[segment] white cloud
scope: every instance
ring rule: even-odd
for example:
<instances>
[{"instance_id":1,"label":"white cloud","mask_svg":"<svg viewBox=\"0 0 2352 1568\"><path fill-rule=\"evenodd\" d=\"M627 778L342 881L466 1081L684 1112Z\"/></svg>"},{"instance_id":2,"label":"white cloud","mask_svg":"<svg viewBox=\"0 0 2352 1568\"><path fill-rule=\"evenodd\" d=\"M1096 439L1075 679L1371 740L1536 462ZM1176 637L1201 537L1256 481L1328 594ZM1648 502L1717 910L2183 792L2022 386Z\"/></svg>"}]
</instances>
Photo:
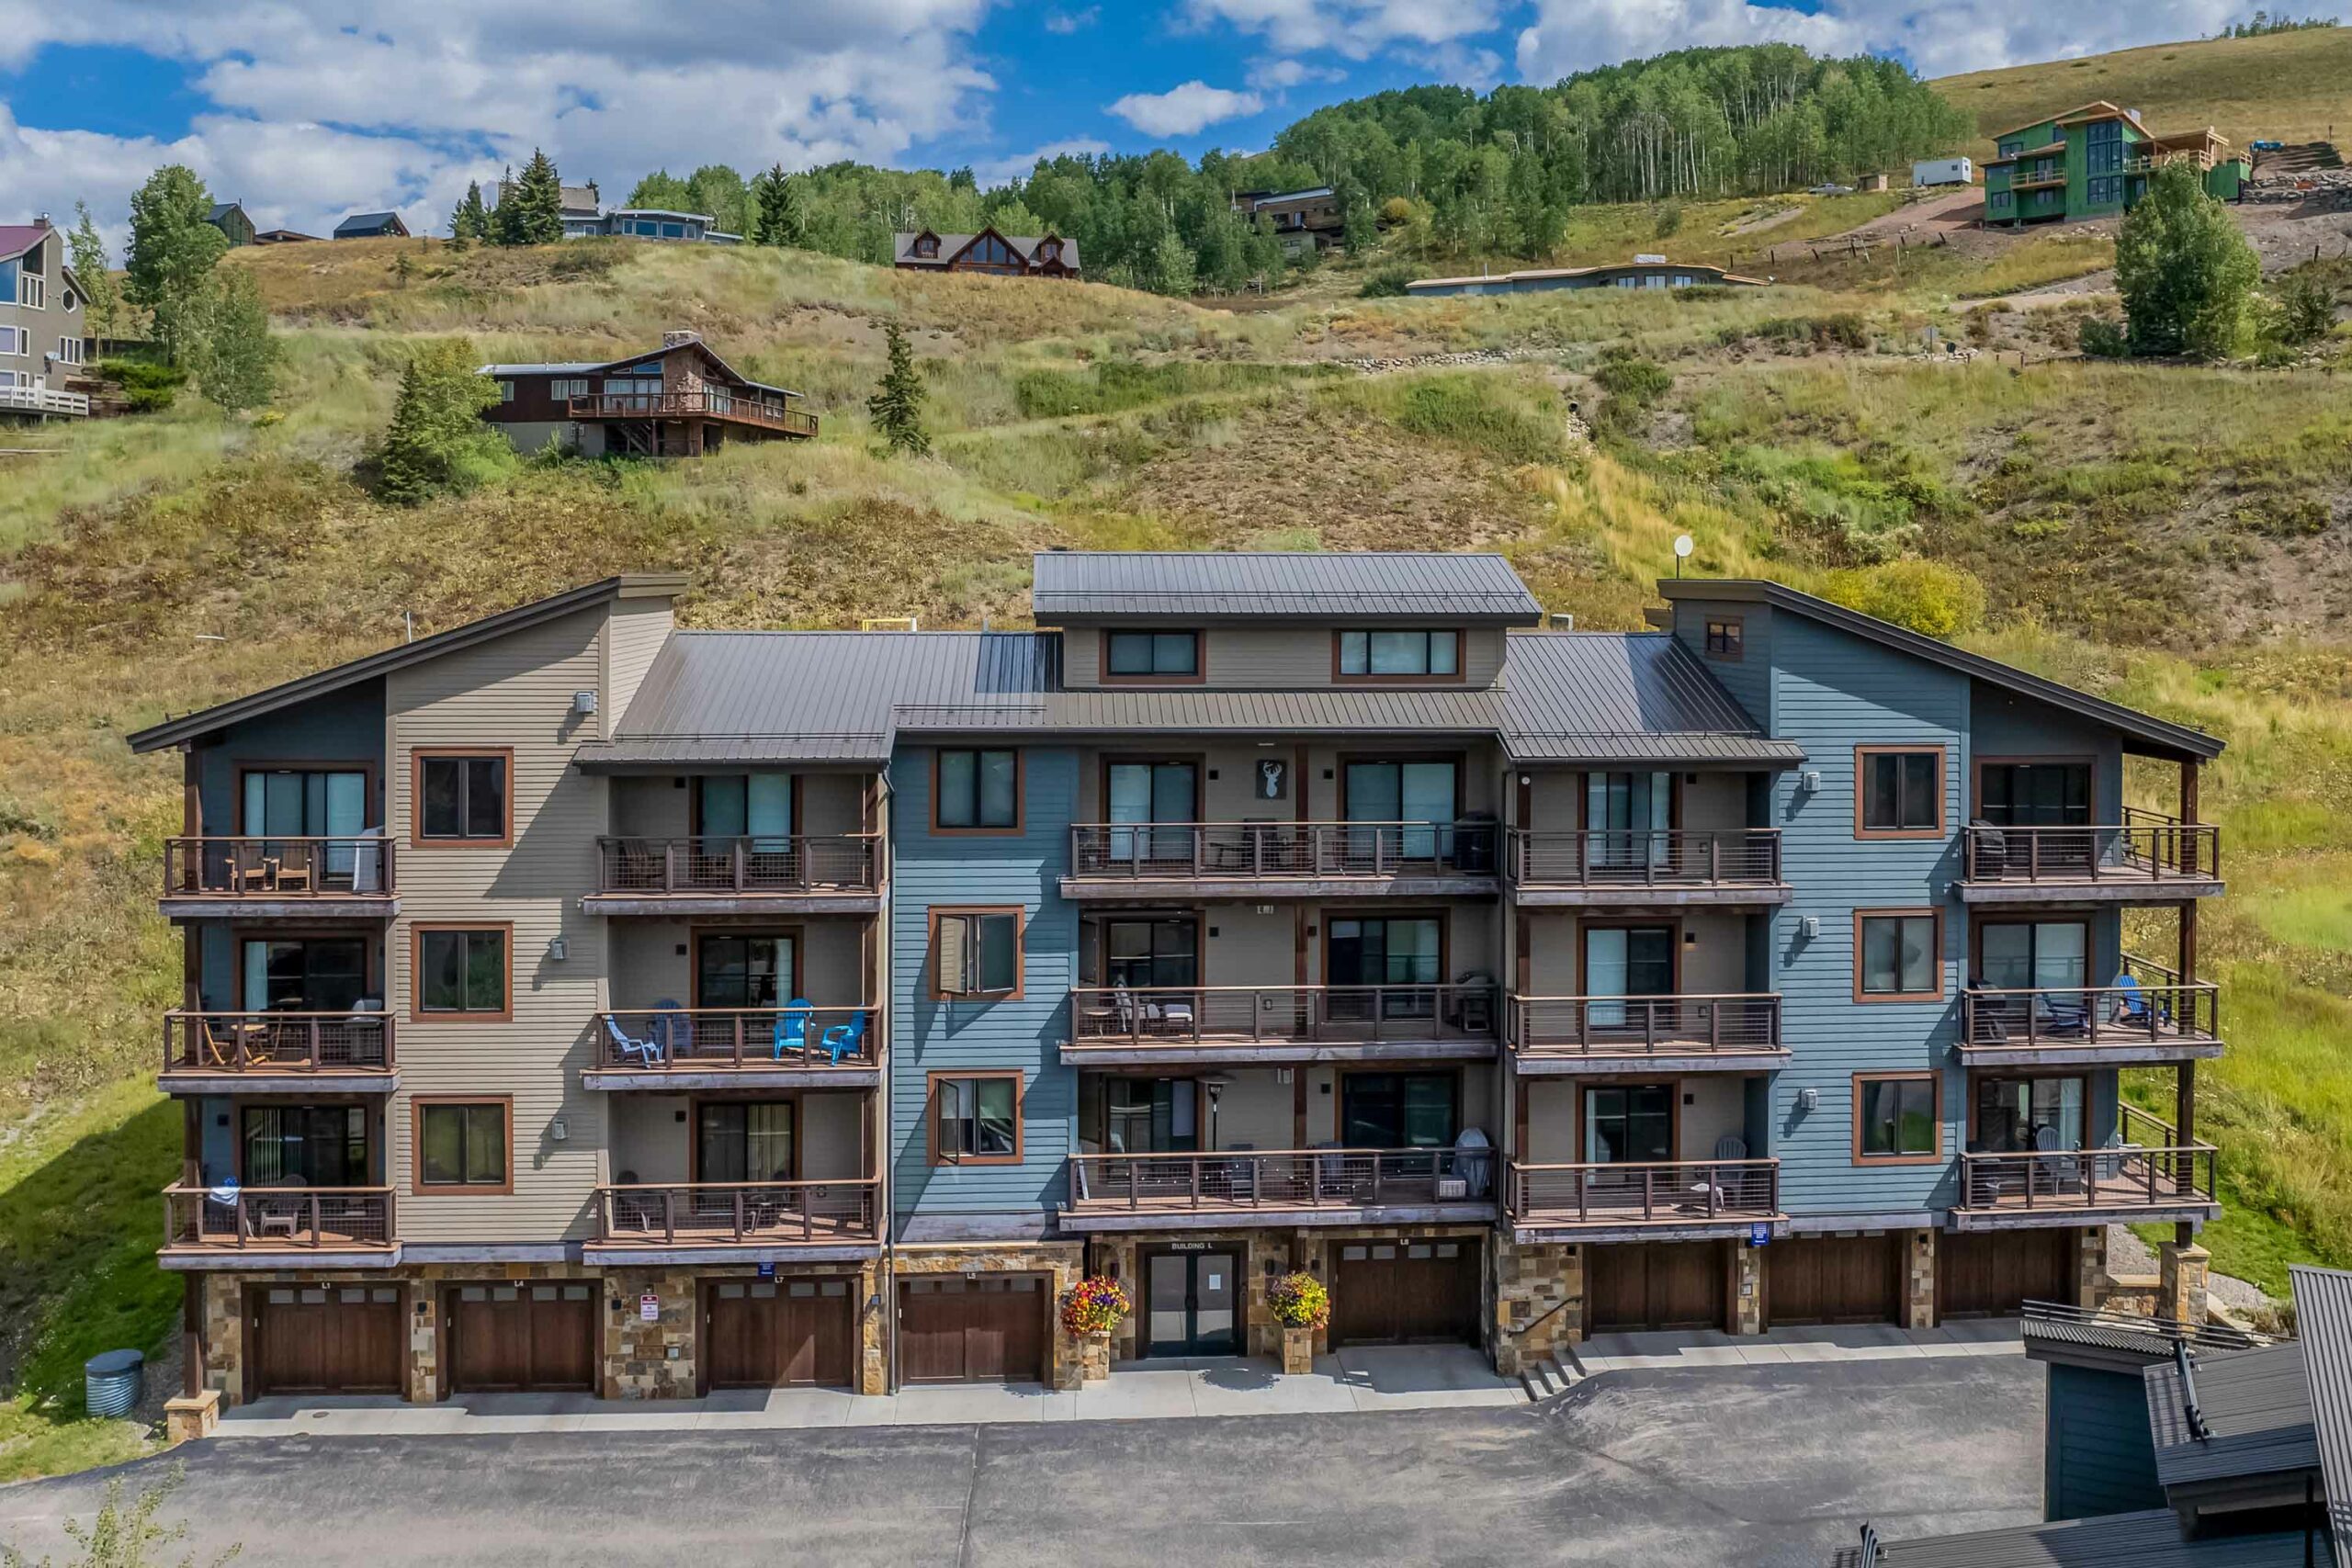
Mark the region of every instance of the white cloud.
<instances>
[{"instance_id":1,"label":"white cloud","mask_svg":"<svg viewBox=\"0 0 2352 1568\"><path fill-rule=\"evenodd\" d=\"M1492 31L1501 24L1498 0L1186 0L1184 17L1197 27L1224 22L1247 34L1265 37L1274 50L1286 54L1329 50L1359 61L1396 45L1417 45L1426 49Z\"/></svg>"},{"instance_id":2,"label":"white cloud","mask_svg":"<svg viewBox=\"0 0 2352 1568\"><path fill-rule=\"evenodd\" d=\"M1250 87L1267 91L1281 92L1313 83L1325 84L1345 81L1347 73L1337 67L1313 66L1293 58L1262 58L1251 62L1245 74Z\"/></svg>"},{"instance_id":3,"label":"white cloud","mask_svg":"<svg viewBox=\"0 0 2352 1568\"><path fill-rule=\"evenodd\" d=\"M976 161L971 167L982 189L994 188L1028 176L1039 161L1067 156L1104 154L1112 151L1109 143L1089 137L1055 141L1030 152Z\"/></svg>"},{"instance_id":4,"label":"white cloud","mask_svg":"<svg viewBox=\"0 0 2352 1568\"><path fill-rule=\"evenodd\" d=\"M1068 12L1060 11L1048 12L1043 23L1046 31L1051 34L1065 36L1071 35L1091 27L1100 19L1101 6L1090 6L1080 10Z\"/></svg>"},{"instance_id":5,"label":"white cloud","mask_svg":"<svg viewBox=\"0 0 2352 1568\"><path fill-rule=\"evenodd\" d=\"M1106 106L1108 111L1153 136L1178 136L1194 134L1210 125L1259 112L1265 106L1260 94L1214 87L1194 79L1159 95L1129 94Z\"/></svg>"}]
</instances>

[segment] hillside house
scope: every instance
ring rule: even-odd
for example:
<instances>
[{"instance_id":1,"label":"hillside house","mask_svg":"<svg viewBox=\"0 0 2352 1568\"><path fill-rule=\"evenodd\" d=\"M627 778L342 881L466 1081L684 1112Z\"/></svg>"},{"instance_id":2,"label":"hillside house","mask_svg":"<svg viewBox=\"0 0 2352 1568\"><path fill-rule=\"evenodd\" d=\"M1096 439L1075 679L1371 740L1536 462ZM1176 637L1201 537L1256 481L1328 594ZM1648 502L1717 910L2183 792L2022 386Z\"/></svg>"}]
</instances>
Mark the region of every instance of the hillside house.
<instances>
[{"instance_id":1,"label":"hillside house","mask_svg":"<svg viewBox=\"0 0 2352 1568\"><path fill-rule=\"evenodd\" d=\"M256 243L257 233L254 224L238 202L215 203L206 221L226 235L232 249Z\"/></svg>"},{"instance_id":2,"label":"hillside house","mask_svg":"<svg viewBox=\"0 0 2352 1568\"><path fill-rule=\"evenodd\" d=\"M1333 187L1325 186L1287 192L1259 191L1237 193L1232 200L1233 209L1252 221L1262 215L1269 220L1287 255L1295 255L1310 245L1323 251L1340 244L1345 220L1341 203Z\"/></svg>"},{"instance_id":3,"label":"hillside house","mask_svg":"<svg viewBox=\"0 0 2352 1568\"><path fill-rule=\"evenodd\" d=\"M345 218L334 231L333 237L337 240L396 237L408 238L411 232L396 211L380 211L357 214Z\"/></svg>"},{"instance_id":4,"label":"hillside house","mask_svg":"<svg viewBox=\"0 0 2352 1568\"><path fill-rule=\"evenodd\" d=\"M1741 288L1764 286L1768 280L1732 273L1721 267L1690 264L1675 264L1659 257L1640 257L1630 263L1572 268L1533 269L1497 275L1416 279L1405 285L1409 297L1432 297L1540 292L1552 290L1609 288L1662 289L1711 286Z\"/></svg>"},{"instance_id":5,"label":"hillside house","mask_svg":"<svg viewBox=\"0 0 2352 1568\"><path fill-rule=\"evenodd\" d=\"M2105 216L2126 211L2145 195L2149 175L2159 165L2185 159L2199 168L2208 193L2233 201L2250 172L2249 161L2213 129L2159 135L2143 126L2139 112L2100 100L1996 134L1996 155L1984 164L1986 224L2012 225Z\"/></svg>"},{"instance_id":6,"label":"hillside house","mask_svg":"<svg viewBox=\"0 0 2352 1568\"><path fill-rule=\"evenodd\" d=\"M695 243L729 245L742 243L742 236L716 229L711 215L648 209L619 209L605 214L596 227L581 231L666 243ZM571 220L567 218L567 236L573 232Z\"/></svg>"},{"instance_id":7,"label":"hillside house","mask_svg":"<svg viewBox=\"0 0 2352 1568\"><path fill-rule=\"evenodd\" d=\"M895 265L902 269L944 272L975 272L1005 276L1077 278L1081 274L1078 243L1049 232L1042 236L1005 236L991 228L974 234L941 233L928 230L895 234Z\"/></svg>"},{"instance_id":8,"label":"hillside house","mask_svg":"<svg viewBox=\"0 0 2352 1568\"><path fill-rule=\"evenodd\" d=\"M482 415L527 454L554 443L586 456L695 457L718 449L727 441L814 437L818 418L796 406L801 393L752 381L737 373L691 332L671 332L658 350L604 363L492 364L480 372L497 380L501 400Z\"/></svg>"},{"instance_id":9,"label":"hillside house","mask_svg":"<svg viewBox=\"0 0 2352 1568\"><path fill-rule=\"evenodd\" d=\"M262 245L303 243L316 243L320 237L292 230L283 228L259 231L254 236L253 243Z\"/></svg>"},{"instance_id":10,"label":"hillside house","mask_svg":"<svg viewBox=\"0 0 2352 1568\"><path fill-rule=\"evenodd\" d=\"M598 185L593 180L582 186L564 185L560 186L561 215L564 238L583 237L605 233ZM502 180L497 186L493 207L504 203L514 187L512 182Z\"/></svg>"},{"instance_id":11,"label":"hillside house","mask_svg":"<svg viewBox=\"0 0 2352 1568\"><path fill-rule=\"evenodd\" d=\"M87 395L67 389L66 382L86 361L90 351L80 288L67 265L65 235L44 216L27 225L0 225L0 412L45 418L85 416L90 412Z\"/></svg>"}]
</instances>

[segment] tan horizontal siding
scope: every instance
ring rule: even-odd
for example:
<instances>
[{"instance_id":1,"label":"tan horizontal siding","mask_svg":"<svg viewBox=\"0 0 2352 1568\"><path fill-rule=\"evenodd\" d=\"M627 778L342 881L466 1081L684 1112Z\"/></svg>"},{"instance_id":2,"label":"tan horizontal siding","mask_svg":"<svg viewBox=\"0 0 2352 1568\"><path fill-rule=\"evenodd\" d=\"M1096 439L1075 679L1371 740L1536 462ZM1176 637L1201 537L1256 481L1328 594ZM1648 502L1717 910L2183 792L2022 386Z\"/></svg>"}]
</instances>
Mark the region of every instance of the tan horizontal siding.
<instances>
[{"instance_id":1,"label":"tan horizontal siding","mask_svg":"<svg viewBox=\"0 0 2352 1568\"><path fill-rule=\"evenodd\" d=\"M1202 629L1207 686L1229 690L1289 690L1332 687L1335 624L1284 621L1264 626L1212 626ZM1480 626L1461 628L1461 660L1465 685L1476 688L1496 684L1507 649L1502 628ZM1077 690L1102 685L1102 626L1068 627L1063 636L1063 671L1065 685Z\"/></svg>"},{"instance_id":2,"label":"tan horizontal siding","mask_svg":"<svg viewBox=\"0 0 2352 1568\"><path fill-rule=\"evenodd\" d=\"M621 722L654 660L675 626L672 602L666 598L622 599L613 602L605 633L606 677L601 713L604 736L608 739L619 733Z\"/></svg>"}]
</instances>

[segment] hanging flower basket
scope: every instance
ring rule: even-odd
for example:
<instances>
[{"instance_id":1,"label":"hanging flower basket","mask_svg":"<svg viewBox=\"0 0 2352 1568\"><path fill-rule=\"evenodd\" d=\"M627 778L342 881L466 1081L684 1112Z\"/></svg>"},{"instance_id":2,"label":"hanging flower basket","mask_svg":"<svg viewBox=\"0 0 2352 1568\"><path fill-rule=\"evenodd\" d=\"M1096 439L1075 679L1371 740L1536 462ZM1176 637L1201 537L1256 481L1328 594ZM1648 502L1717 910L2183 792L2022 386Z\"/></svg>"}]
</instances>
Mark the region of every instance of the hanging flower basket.
<instances>
[{"instance_id":1,"label":"hanging flower basket","mask_svg":"<svg viewBox=\"0 0 2352 1568\"><path fill-rule=\"evenodd\" d=\"M1105 1277L1087 1277L1071 1285L1061 1296L1059 1307L1063 1326L1073 1335L1109 1335L1132 1308L1129 1299L1118 1281Z\"/></svg>"},{"instance_id":2,"label":"hanging flower basket","mask_svg":"<svg viewBox=\"0 0 2352 1568\"><path fill-rule=\"evenodd\" d=\"M1321 1281L1306 1272L1294 1272L1276 1280L1269 1289L1268 1306L1276 1322L1287 1329L1321 1329L1329 1325L1330 1307L1328 1291Z\"/></svg>"}]
</instances>

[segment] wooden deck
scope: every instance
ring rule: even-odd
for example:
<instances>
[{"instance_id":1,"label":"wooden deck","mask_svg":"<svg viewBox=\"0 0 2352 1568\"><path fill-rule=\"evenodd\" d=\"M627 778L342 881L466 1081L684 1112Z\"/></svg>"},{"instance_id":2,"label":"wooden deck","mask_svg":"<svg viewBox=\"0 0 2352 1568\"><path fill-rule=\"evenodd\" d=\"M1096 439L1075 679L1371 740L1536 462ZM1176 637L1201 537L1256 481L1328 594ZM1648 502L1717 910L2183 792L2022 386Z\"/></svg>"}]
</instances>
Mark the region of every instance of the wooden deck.
<instances>
[{"instance_id":1,"label":"wooden deck","mask_svg":"<svg viewBox=\"0 0 2352 1568\"><path fill-rule=\"evenodd\" d=\"M566 417L578 422L711 419L796 437L811 438L819 433L819 417L787 406L716 389L701 391L592 395L569 399Z\"/></svg>"},{"instance_id":2,"label":"wooden deck","mask_svg":"<svg viewBox=\"0 0 2352 1568\"><path fill-rule=\"evenodd\" d=\"M2217 896L2222 890L2219 831L2213 825L2184 822L2154 813L2127 810L2120 824L2059 827L2011 827L1975 823L1965 829L1961 891L1964 902L2135 901L2151 902Z\"/></svg>"},{"instance_id":3,"label":"wooden deck","mask_svg":"<svg viewBox=\"0 0 2352 1568\"><path fill-rule=\"evenodd\" d=\"M595 1189L598 1233L593 1247L601 1253L631 1252L660 1253L718 1247L756 1248L878 1245L878 1181L871 1178L757 1182L617 1185Z\"/></svg>"},{"instance_id":4,"label":"wooden deck","mask_svg":"<svg viewBox=\"0 0 2352 1568\"><path fill-rule=\"evenodd\" d=\"M2211 1144L2180 1138L2175 1127L2126 1105L2115 1140L2100 1148L2060 1151L1966 1152L1959 1156L1959 1191L1951 1213L1955 1228L1985 1229L2075 1224L2086 1216L2166 1218L2207 1216L2218 1211L2215 1186L2218 1150Z\"/></svg>"},{"instance_id":5,"label":"wooden deck","mask_svg":"<svg viewBox=\"0 0 2352 1568\"><path fill-rule=\"evenodd\" d=\"M232 1191L177 1184L164 1190L165 1226L163 1257L166 1264L207 1258L219 1266L235 1264L263 1267L280 1258L321 1267L325 1259L349 1260L337 1266L388 1266L398 1258L394 1190L388 1187L345 1188L247 1188Z\"/></svg>"},{"instance_id":6,"label":"wooden deck","mask_svg":"<svg viewBox=\"0 0 2352 1568\"><path fill-rule=\"evenodd\" d=\"M1717 831L1668 829L1548 831L1510 829L1504 865L1519 903L1532 906L1778 904L1792 897L1781 872L1781 837L1778 829L1763 829Z\"/></svg>"},{"instance_id":7,"label":"wooden deck","mask_svg":"<svg viewBox=\"0 0 2352 1568\"><path fill-rule=\"evenodd\" d=\"M1973 987L1962 992L1962 1026L1957 1047L1973 1065L2094 1065L2100 1062L2163 1062L2213 1057L2223 1054L2218 1025L2218 988L2208 983L2182 983L2165 972L2127 958L2127 976L2136 964L2153 971L2147 979L2115 987L2002 988Z\"/></svg>"},{"instance_id":8,"label":"wooden deck","mask_svg":"<svg viewBox=\"0 0 2352 1568\"><path fill-rule=\"evenodd\" d=\"M1776 993L1626 998L1511 996L1509 1006L1510 1044L1515 1069L1522 1073L1563 1073L1636 1070L1645 1067L1679 1071L1758 1071L1785 1061L1789 1055L1780 1034L1781 998Z\"/></svg>"},{"instance_id":9,"label":"wooden deck","mask_svg":"<svg viewBox=\"0 0 2352 1568\"><path fill-rule=\"evenodd\" d=\"M1778 1159L1777 1158L1630 1163L1512 1164L1508 1180L1510 1219L1516 1229L1607 1239L1624 1234L1691 1236L1744 1235L1758 1223L1775 1227L1786 1222L1778 1206Z\"/></svg>"},{"instance_id":10,"label":"wooden deck","mask_svg":"<svg viewBox=\"0 0 2352 1568\"><path fill-rule=\"evenodd\" d=\"M1069 1064L1236 1061L1274 1063L1414 1058L1490 1059L1499 1047L1498 992L1493 986L1434 986L1073 987L1070 1039L1062 1055Z\"/></svg>"},{"instance_id":11,"label":"wooden deck","mask_svg":"<svg viewBox=\"0 0 2352 1568\"><path fill-rule=\"evenodd\" d=\"M1128 1229L1194 1222L1295 1224L1492 1220L1495 1211L1493 1182L1497 1157L1491 1150L1422 1149L1391 1150L1330 1148L1315 1150L1079 1155L1069 1160L1070 1201L1063 1216L1066 1229Z\"/></svg>"}]
</instances>

